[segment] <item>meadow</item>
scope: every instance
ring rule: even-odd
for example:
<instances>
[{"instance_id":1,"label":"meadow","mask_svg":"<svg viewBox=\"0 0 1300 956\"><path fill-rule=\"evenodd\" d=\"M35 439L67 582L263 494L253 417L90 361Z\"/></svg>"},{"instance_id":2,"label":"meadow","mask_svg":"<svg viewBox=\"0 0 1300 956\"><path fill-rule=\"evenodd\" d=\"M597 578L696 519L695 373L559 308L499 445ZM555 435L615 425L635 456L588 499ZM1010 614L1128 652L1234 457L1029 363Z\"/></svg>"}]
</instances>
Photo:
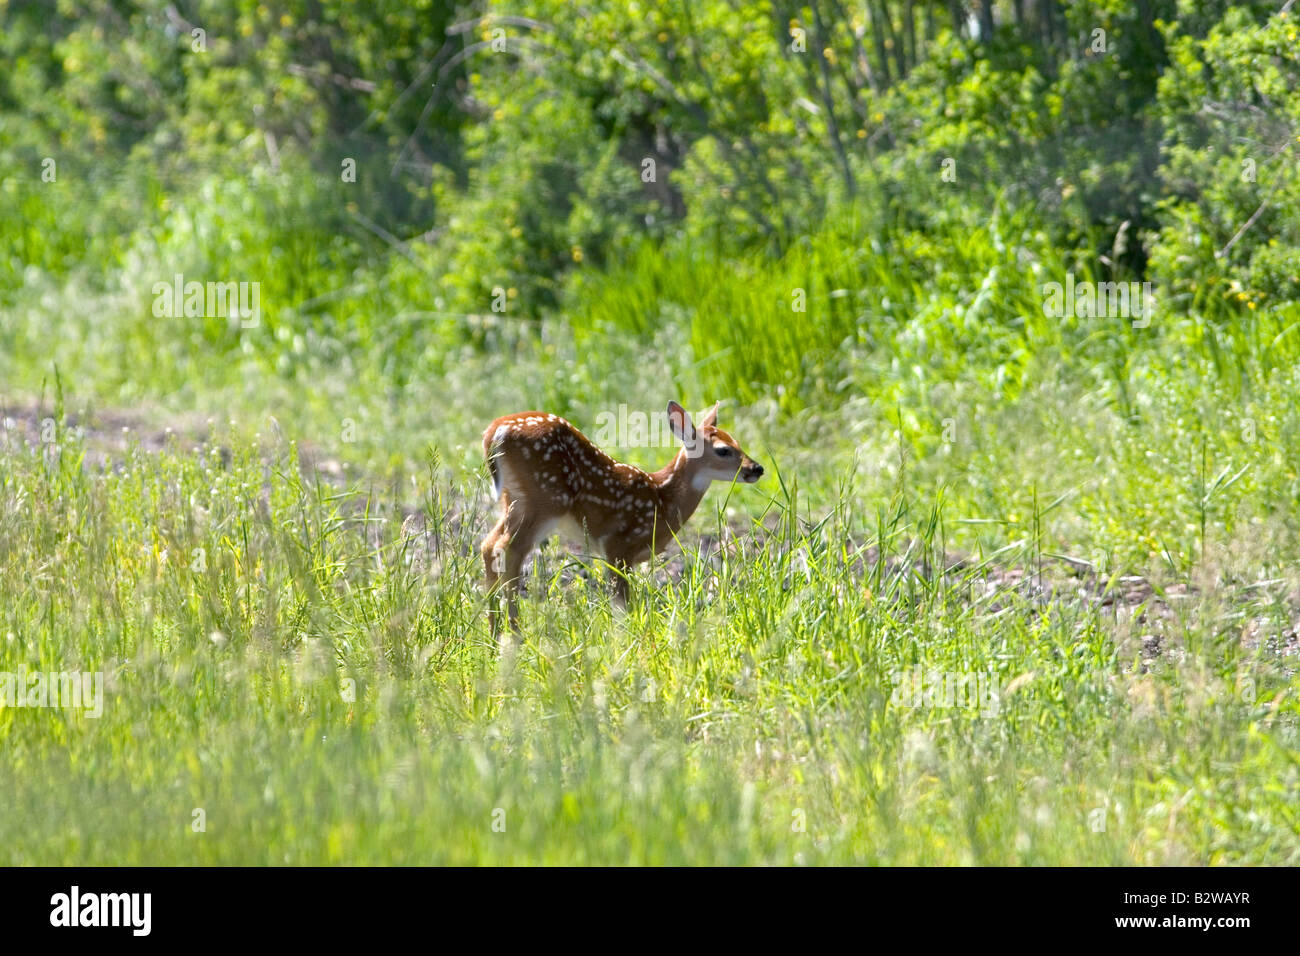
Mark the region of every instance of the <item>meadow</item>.
<instances>
[{"instance_id":1,"label":"meadow","mask_svg":"<svg viewBox=\"0 0 1300 956\"><path fill-rule=\"evenodd\" d=\"M1150 315L1051 315L1045 284L1113 279L1115 230L1082 226L1071 242L1061 233L1079 207L1036 204L1005 183L979 201L846 196L776 241L728 242L725 222L609 242L599 254L563 235L563 270L485 250L511 233L464 213L427 242L396 238L333 169L320 171L285 145L272 165L208 159L181 173L136 154L121 169L71 158L45 183L35 158L0 177L0 675L102 673L102 714L0 699L0 864L465 864L1294 865L1300 862L1300 334L1300 298L1228 259L1191 294L1169 237L1146 232L1156 284ZM531 563L519 645L500 647L488 632L478 543L495 519L479 440L494 416L532 408L558 413L593 435L599 416L625 409L659 416L670 398L696 410L722 400L721 423L767 471L757 485L715 486L667 558L634 570L629 608L612 606L599 559L550 545ZM156 287L178 276L260 282L258 321L158 313ZM653 469L672 457L670 447L607 447L614 457ZM1259 238L1283 236L1293 220L1284 212ZM945 188L932 176L905 196ZM1225 215L1219 244L1242 223Z\"/></svg>"}]
</instances>

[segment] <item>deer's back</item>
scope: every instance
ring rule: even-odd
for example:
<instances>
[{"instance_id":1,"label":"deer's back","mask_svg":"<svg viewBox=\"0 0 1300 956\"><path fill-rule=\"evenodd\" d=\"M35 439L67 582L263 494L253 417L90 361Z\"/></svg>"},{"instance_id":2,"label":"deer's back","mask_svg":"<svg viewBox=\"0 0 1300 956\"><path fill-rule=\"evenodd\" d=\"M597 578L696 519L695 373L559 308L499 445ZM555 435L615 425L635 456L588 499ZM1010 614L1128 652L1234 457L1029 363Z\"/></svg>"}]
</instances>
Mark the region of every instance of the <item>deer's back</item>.
<instances>
[{"instance_id":1,"label":"deer's back","mask_svg":"<svg viewBox=\"0 0 1300 956\"><path fill-rule=\"evenodd\" d=\"M593 538L602 539L611 535L633 533L654 524L658 498L652 479L640 469L615 461L565 419L543 412L532 411L503 416L490 423L484 435L484 451L500 478L501 490L511 501L522 499L530 508L544 510L548 519L572 518Z\"/></svg>"}]
</instances>

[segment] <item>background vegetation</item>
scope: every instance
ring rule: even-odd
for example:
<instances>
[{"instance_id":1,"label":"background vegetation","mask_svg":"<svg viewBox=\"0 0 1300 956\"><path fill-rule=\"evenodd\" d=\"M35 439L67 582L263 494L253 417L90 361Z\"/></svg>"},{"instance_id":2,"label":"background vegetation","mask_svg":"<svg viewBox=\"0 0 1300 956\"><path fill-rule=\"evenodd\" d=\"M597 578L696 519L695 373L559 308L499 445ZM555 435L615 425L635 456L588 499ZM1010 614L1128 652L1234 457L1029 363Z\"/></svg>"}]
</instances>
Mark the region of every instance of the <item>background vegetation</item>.
<instances>
[{"instance_id":1,"label":"background vegetation","mask_svg":"<svg viewBox=\"0 0 1300 956\"><path fill-rule=\"evenodd\" d=\"M1300 14L1278 0L748 2L744 0L441 2L437 0L0 0L0 671L104 671L105 714L0 706L0 863L630 862L683 863L1300 863L1297 718L1300 285ZM757 486L712 491L675 560L641 572L627 615L584 579L599 563L549 550L533 565L523 647L502 659L485 630L476 544L491 520L477 440L496 414L541 407L588 427L621 404L656 414L672 396L695 408L723 399L723 423L774 476ZM154 287L174 278L260 283L260 320L156 315ZM1150 282L1155 308L1146 318L1046 313L1044 285L1076 281ZM999 690L995 712L896 694L910 674L979 675ZM669 449L625 448L618 457L657 466Z\"/></svg>"}]
</instances>

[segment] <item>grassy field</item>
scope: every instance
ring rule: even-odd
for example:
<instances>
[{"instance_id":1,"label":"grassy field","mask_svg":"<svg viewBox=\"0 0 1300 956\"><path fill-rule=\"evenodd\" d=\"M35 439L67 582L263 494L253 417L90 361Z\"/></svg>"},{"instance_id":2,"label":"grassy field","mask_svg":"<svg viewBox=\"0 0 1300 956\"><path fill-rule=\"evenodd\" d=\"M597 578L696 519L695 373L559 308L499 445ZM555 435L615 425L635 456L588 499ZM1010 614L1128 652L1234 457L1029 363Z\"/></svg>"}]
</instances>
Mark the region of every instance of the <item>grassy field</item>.
<instances>
[{"instance_id":1,"label":"grassy field","mask_svg":"<svg viewBox=\"0 0 1300 956\"><path fill-rule=\"evenodd\" d=\"M421 271L402 256L377 286L347 285L291 248L279 265L251 240L225 274L277 277L259 328L191 327L149 315L149 283L216 241L163 228L120 241L103 272L32 273L6 291L0 360L0 672L102 672L103 714L51 707L0 707L0 864L612 863L1133 864L1300 863L1298 717L1300 377L1294 306L1261 307L1218 322L1166 300L1146 328L1122 319L1046 319L1041 284L1078 267L1011 216L925 233L844 217L780 255L727 256L683 242L639 251L567 285L563 308L541 316L425 315L388 304L416 300ZM587 427L620 404L657 415L670 397L696 408L723 399L722 423L768 471L757 486L714 487L671 558L636 574L629 611L611 609L597 562L550 547L533 563L519 649L501 656L486 630L477 544L493 518L477 440L493 416L537 406ZM658 466L670 449L609 448L618 458Z\"/></svg>"}]
</instances>

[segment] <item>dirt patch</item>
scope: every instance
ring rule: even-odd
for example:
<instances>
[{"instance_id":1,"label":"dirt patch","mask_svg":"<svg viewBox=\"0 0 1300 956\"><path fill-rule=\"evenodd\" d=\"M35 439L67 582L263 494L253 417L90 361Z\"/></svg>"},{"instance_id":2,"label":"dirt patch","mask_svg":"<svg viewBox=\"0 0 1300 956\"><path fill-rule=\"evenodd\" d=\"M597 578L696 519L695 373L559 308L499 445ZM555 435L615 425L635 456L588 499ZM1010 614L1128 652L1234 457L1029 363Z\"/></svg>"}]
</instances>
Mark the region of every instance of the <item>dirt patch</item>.
<instances>
[{"instance_id":1,"label":"dirt patch","mask_svg":"<svg viewBox=\"0 0 1300 956\"><path fill-rule=\"evenodd\" d=\"M74 434L84 450L84 464L91 469L119 467L132 449L137 447L151 454L169 450L192 454L204 450L213 450L223 465L230 461L230 451L217 438L218 422L212 417L197 413L171 413L146 406L130 410L113 408L65 411L61 430L56 427L53 407L32 402L0 401L0 452L22 448L33 449L56 446L60 435ZM343 465L313 443L300 441L298 445L299 461L304 473L339 486L347 482Z\"/></svg>"}]
</instances>

